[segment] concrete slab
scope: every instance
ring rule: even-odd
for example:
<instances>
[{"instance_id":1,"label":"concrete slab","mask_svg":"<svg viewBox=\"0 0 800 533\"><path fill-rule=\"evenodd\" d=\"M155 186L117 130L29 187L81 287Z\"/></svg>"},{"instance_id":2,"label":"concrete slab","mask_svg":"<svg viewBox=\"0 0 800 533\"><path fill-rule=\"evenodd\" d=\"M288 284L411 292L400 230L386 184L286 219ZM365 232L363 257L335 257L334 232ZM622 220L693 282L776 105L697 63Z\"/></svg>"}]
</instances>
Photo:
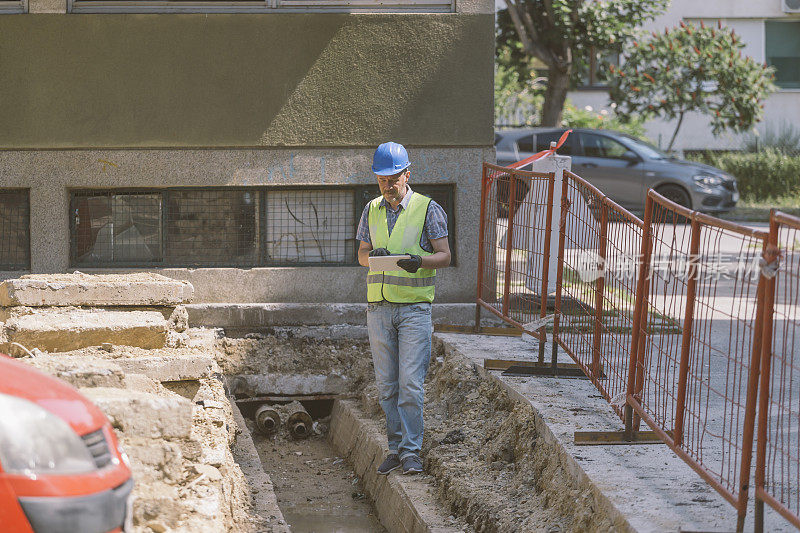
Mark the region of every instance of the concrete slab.
<instances>
[{"instance_id":1,"label":"concrete slab","mask_svg":"<svg viewBox=\"0 0 800 533\"><path fill-rule=\"evenodd\" d=\"M81 273L48 275L38 274L27 275L0 283L0 306L174 306L190 302L194 291L193 287L188 281L176 280L156 274L144 273L91 275Z\"/></svg>"},{"instance_id":2,"label":"concrete slab","mask_svg":"<svg viewBox=\"0 0 800 533\"><path fill-rule=\"evenodd\" d=\"M170 355L158 355L134 357L126 357L115 359L115 363L126 373L143 374L157 381L165 382L203 379L211 376L219 370L213 357L206 355L192 355L172 354Z\"/></svg>"},{"instance_id":3,"label":"concrete slab","mask_svg":"<svg viewBox=\"0 0 800 533\"><path fill-rule=\"evenodd\" d=\"M344 376L334 372L330 374L292 374L274 373L251 375L233 375L227 376L228 388L236 398L275 395L345 394L350 391L351 382Z\"/></svg>"},{"instance_id":4,"label":"concrete slab","mask_svg":"<svg viewBox=\"0 0 800 533\"><path fill-rule=\"evenodd\" d=\"M65 381L78 388L85 387L101 387L122 388L126 387L124 371L114 362L98 358L85 356L74 356L58 354L44 354L33 358L28 358L23 361L33 366L41 371Z\"/></svg>"},{"instance_id":5,"label":"concrete slab","mask_svg":"<svg viewBox=\"0 0 800 533\"><path fill-rule=\"evenodd\" d=\"M434 340L436 348L467 358L482 376L499 384L515 399L529 403L532 407L543 436L563 451L560 460L568 462L570 472L587 483L592 484L613 507L624 516L633 529L640 531L735 531L737 511L665 445L597 446L575 446L574 431L620 431L622 424L589 380L542 377L503 377L499 371L485 371L482 366L484 358L523 360L535 360L538 355L538 343L517 338L435 333ZM767 508L765 531L792 531L791 526ZM752 497L745 530L753 530ZM559 362L570 362L560 351ZM548 343L545 350L549 356L551 347Z\"/></svg>"},{"instance_id":6,"label":"concrete slab","mask_svg":"<svg viewBox=\"0 0 800 533\"><path fill-rule=\"evenodd\" d=\"M36 348L52 352L62 352L107 343L151 349L163 347L166 340L167 322L160 313L152 311L128 311L84 310L77 309L61 310L55 309L9 319L5 324L5 331L8 342L17 342L29 349Z\"/></svg>"},{"instance_id":7,"label":"concrete slab","mask_svg":"<svg viewBox=\"0 0 800 533\"><path fill-rule=\"evenodd\" d=\"M334 449L352 465L356 474L362 478L365 490L373 501L379 518L388 531L399 531L411 533L460 533L462 528L454 527L448 519L446 511L438 505L430 493L434 487L426 483L423 476L404 476L396 474L385 476L378 475L376 470L388 451L384 448L385 436L375 421L361 416L355 402L337 399L332 413L329 438Z\"/></svg>"},{"instance_id":8,"label":"concrete slab","mask_svg":"<svg viewBox=\"0 0 800 533\"><path fill-rule=\"evenodd\" d=\"M185 439L189 437L192 429L192 403L184 398L174 394L156 395L134 390L98 387L81 389L82 393L100 408L110 420L113 426L129 438L138 437L176 439Z\"/></svg>"},{"instance_id":9,"label":"concrete slab","mask_svg":"<svg viewBox=\"0 0 800 533\"><path fill-rule=\"evenodd\" d=\"M193 327L252 328L263 328L279 326L314 325L365 325L367 303L341 304L289 303L265 303L263 304L190 304L185 306L189 316L189 325ZM475 304L433 304L432 317L434 323L468 325L474 325ZM482 314L483 325L490 326L503 324L485 310Z\"/></svg>"}]
</instances>

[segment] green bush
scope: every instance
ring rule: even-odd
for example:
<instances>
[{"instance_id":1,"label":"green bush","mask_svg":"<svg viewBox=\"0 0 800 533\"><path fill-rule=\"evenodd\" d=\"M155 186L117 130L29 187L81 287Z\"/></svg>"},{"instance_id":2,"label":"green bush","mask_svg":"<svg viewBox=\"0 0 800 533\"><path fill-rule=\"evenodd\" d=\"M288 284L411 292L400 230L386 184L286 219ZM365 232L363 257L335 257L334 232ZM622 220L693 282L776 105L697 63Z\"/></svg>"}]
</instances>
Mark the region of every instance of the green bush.
<instances>
[{"instance_id":1,"label":"green bush","mask_svg":"<svg viewBox=\"0 0 800 533\"><path fill-rule=\"evenodd\" d=\"M789 156L776 149L767 149L756 153L731 152L723 153L706 152L688 156L693 160L714 166L736 177L742 199L750 201L761 201L784 197L788 195L800 195L800 156Z\"/></svg>"},{"instance_id":2,"label":"green bush","mask_svg":"<svg viewBox=\"0 0 800 533\"><path fill-rule=\"evenodd\" d=\"M631 115L627 120L623 120L617 115L613 111L603 110L596 112L590 108L584 108L582 109L575 107L568 99L564 107L562 117L562 126L569 128L605 129L618 131L646 141L648 140L645 135L644 122L644 118L638 115Z\"/></svg>"}]
</instances>

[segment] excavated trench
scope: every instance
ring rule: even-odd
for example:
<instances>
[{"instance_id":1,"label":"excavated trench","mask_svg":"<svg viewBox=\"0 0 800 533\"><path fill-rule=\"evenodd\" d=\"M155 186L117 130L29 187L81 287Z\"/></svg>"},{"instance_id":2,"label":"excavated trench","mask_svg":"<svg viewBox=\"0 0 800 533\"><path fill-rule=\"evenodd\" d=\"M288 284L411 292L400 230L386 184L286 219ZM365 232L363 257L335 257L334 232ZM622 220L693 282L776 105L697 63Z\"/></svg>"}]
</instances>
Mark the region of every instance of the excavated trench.
<instances>
[{"instance_id":1,"label":"excavated trench","mask_svg":"<svg viewBox=\"0 0 800 533\"><path fill-rule=\"evenodd\" d=\"M424 460L425 474L414 478L392 474L402 480L401 494L390 498L374 471L385 450L385 429L374 383L368 344L363 337L330 339L324 330L314 333L312 328L299 337L294 329L222 338L219 362L225 374L229 391L244 415L265 471L271 475L278 503L293 531L379 531L414 530L404 523L391 523L393 513L400 514L403 501L422 519L425 528L437 527L445 531L517 532L522 531L590 531L615 529L613 520L599 512L590 490L577 485L574 477L558 461L556 451L539 436L529 405L512 400L504 390L481 378L468 361L457 355L445 353L441 346L436 347L426 385ZM308 439L291 438L287 426L269 435L258 431L255 420L260 405L281 406L293 397L300 398L313 420ZM361 442L372 439L372 449ZM353 425L336 428L346 422Z\"/></svg>"},{"instance_id":2,"label":"excavated trench","mask_svg":"<svg viewBox=\"0 0 800 533\"><path fill-rule=\"evenodd\" d=\"M295 533L330 532L381 533L386 531L380 522L360 480L344 458L339 457L329 441L329 430L333 400L305 400L302 409L309 414L311 423L300 432L299 427L306 426L304 420L288 420L286 414L297 409L283 410L279 423L267 428L261 420L274 421L269 417L257 417L253 402L239 403L264 469L271 477L278 504L285 520ZM281 407L279 403L260 404L271 412L273 407ZM299 404L293 401L283 407Z\"/></svg>"},{"instance_id":3,"label":"excavated trench","mask_svg":"<svg viewBox=\"0 0 800 533\"><path fill-rule=\"evenodd\" d=\"M362 340L341 339L332 342L324 330L299 339L292 329L266 332L229 331L219 344L224 355L220 362L230 396L242 414L264 470L270 477L279 508L287 525L296 533L382 533L386 531L379 519L362 481L345 458L338 455L330 441L331 414L335 400L351 396L370 379L369 359L363 356L369 348Z\"/></svg>"}]
</instances>

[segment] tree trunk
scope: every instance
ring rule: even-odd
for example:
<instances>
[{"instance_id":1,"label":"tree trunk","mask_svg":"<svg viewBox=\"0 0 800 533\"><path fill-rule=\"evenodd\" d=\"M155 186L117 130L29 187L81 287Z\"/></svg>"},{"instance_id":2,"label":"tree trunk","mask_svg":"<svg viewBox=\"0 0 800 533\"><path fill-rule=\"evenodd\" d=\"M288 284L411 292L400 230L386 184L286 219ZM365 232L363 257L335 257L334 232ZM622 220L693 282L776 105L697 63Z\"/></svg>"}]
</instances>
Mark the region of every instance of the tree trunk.
<instances>
[{"instance_id":1,"label":"tree trunk","mask_svg":"<svg viewBox=\"0 0 800 533\"><path fill-rule=\"evenodd\" d=\"M569 87L571 69L571 65L563 71L553 67L549 69L548 81L543 104L541 125L547 127L557 127L561 125L561 120L563 108Z\"/></svg>"},{"instance_id":2,"label":"tree trunk","mask_svg":"<svg viewBox=\"0 0 800 533\"><path fill-rule=\"evenodd\" d=\"M679 119L675 130L667 148L667 152L671 151L679 130L681 126L684 115L684 112L680 112L679 117Z\"/></svg>"}]
</instances>

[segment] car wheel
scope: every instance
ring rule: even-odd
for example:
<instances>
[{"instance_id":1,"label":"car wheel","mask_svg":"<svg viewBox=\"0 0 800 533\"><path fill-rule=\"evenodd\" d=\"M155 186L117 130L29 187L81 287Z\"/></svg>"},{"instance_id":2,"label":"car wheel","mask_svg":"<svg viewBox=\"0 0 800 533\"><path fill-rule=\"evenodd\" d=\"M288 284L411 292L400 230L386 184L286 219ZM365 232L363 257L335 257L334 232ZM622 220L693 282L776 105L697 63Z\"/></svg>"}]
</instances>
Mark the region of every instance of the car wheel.
<instances>
[{"instance_id":1,"label":"car wheel","mask_svg":"<svg viewBox=\"0 0 800 533\"><path fill-rule=\"evenodd\" d=\"M687 191L680 186L669 184L668 185L664 185L656 189L657 192L669 200L681 206L691 209L691 199Z\"/></svg>"},{"instance_id":2,"label":"car wheel","mask_svg":"<svg viewBox=\"0 0 800 533\"><path fill-rule=\"evenodd\" d=\"M688 193L684 188L679 185L663 185L655 191L668 200L688 209L692 209L692 200ZM687 224L691 221L684 216L676 214L672 211L668 211L669 214L660 215L665 218L662 222L673 224ZM654 213L654 216L659 216Z\"/></svg>"}]
</instances>

